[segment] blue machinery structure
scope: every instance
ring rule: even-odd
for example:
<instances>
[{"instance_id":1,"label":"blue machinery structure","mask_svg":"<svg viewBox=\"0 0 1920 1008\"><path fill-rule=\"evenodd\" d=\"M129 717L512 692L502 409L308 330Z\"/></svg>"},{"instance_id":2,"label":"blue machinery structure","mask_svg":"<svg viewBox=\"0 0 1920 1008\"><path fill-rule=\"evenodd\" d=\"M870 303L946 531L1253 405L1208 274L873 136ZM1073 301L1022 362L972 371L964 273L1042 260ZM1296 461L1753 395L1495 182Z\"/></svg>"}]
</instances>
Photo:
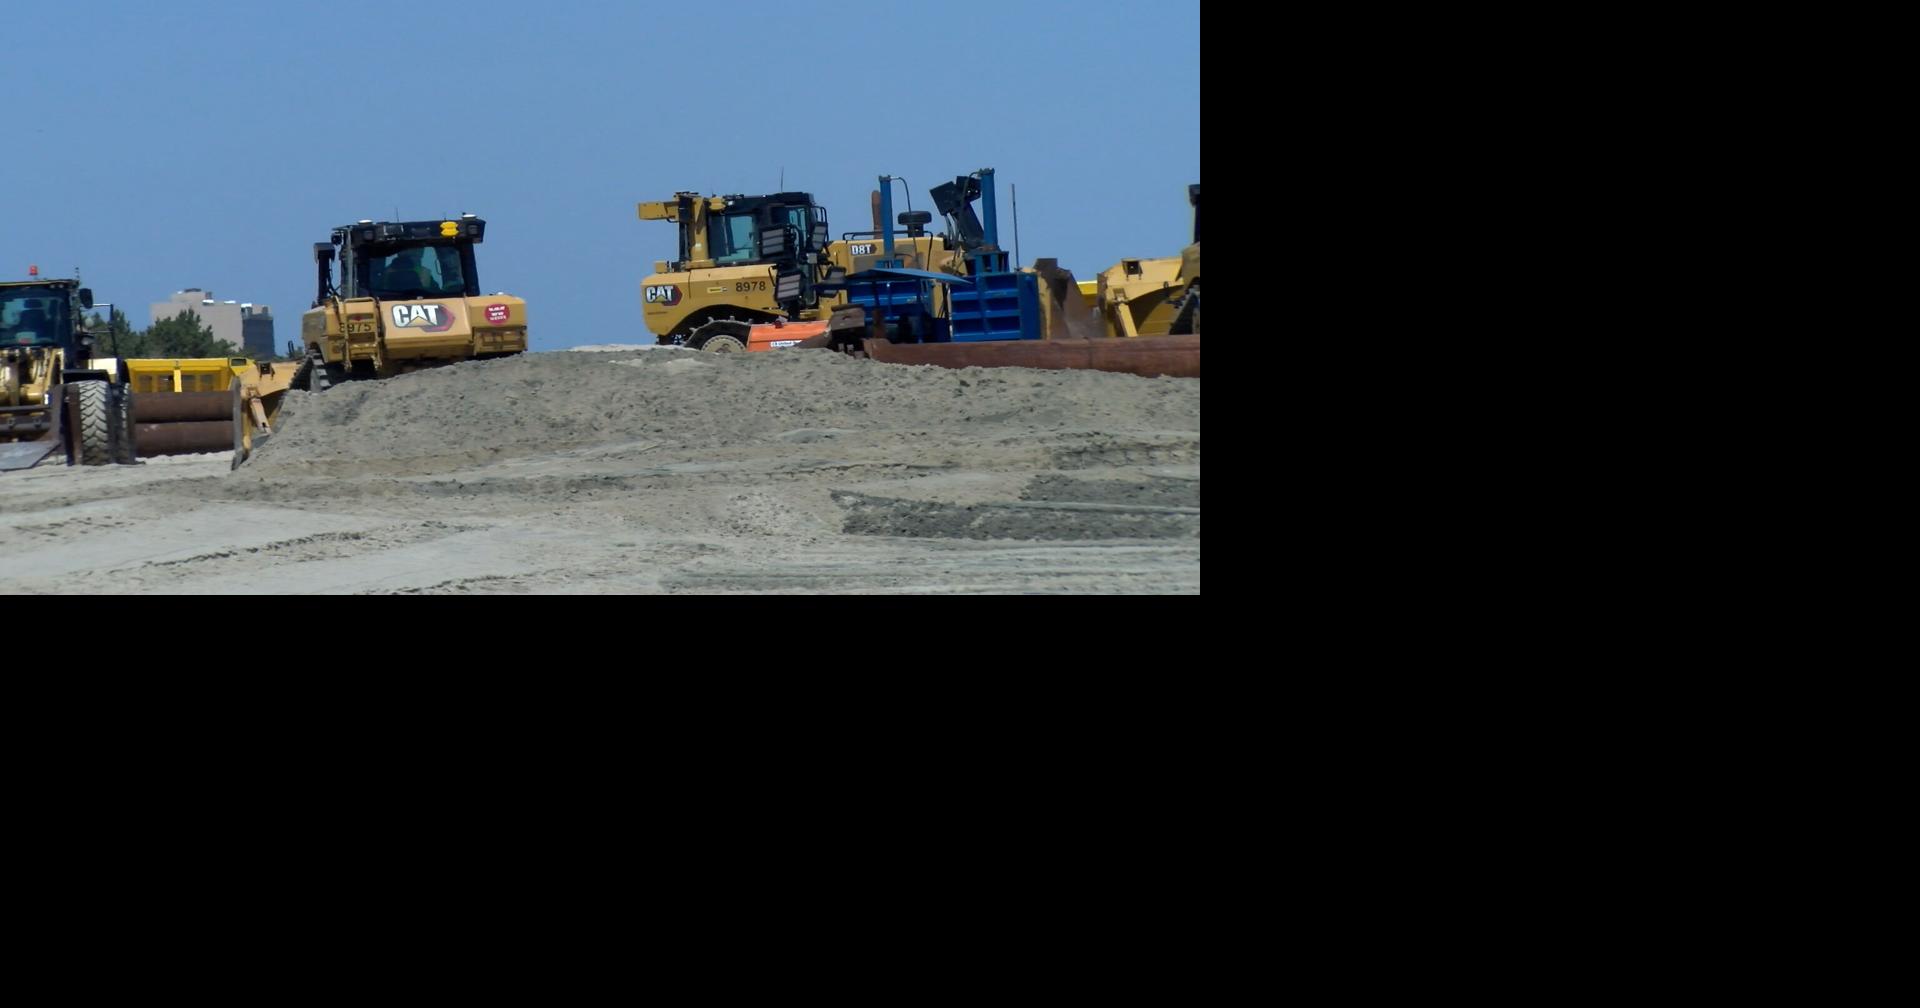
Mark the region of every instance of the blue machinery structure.
<instances>
[{"instance_id":1,"label":"blue machinery structure","mask_svg":"<svg viewBox=\"0 0 1920 1008\"><path fill-rule=\"evenodd\" d=\"M972 342L1041 339L1038 280L1034 274L1015 271L998 243L993 169L986 168L932 189L936 207L948 219L949 231L965 258L966 277L905 267L895 252L895 230L888 226L882 235L883 255L871 269L844 278L850 302L865 308L872 325L883 325L893 342ZM892 222L891 176L880 179L882 222ZM900 215L909 236L918 236L931 215L922 213ZM946 286L948 311L944 319L934 313L933 284ZM979 199L985 220L976 217L970 204Z\"/></svg>"}]
</instances>

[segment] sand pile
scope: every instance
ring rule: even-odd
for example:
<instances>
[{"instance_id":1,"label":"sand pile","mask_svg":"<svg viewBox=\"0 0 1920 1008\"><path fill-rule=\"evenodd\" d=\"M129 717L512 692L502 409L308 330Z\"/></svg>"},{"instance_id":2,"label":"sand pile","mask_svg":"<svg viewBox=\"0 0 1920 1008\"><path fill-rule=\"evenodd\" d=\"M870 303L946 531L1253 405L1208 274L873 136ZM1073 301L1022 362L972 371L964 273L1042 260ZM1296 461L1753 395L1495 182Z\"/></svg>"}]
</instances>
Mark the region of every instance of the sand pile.
<instances>
[{"instance_id":1,"label":"sand pile","mask_svg":"<svg viewBox=\"0 0 1920 1008\"><path fill-rule=\"evenodd\" d=\"M325 465L338 470L364 460L389 473L411 466L423 471L595 445L661 440L685 448L725 448L776 440L805 443L811 430L887 433L910 439L996 438L1060 431L1199 430L1198 382L1089 371L1041 371L1015 368L954 370L881 364L820 351L725 355L666 349L645 352L532 354L500 360L459 364L377 381L350 382L318 395L291 391L279 434L264 445L248 468Z\"/></svg>"},{"instance_id":2,"label":"sand pile","mask_svg":"<svg viewBox=\"0 0 1920 1008\"><path fill-rule=\"evenodd\" d=\"M809 351L722 355L669 348L538 353L290 394L276 433L237 471L221 455L103 467L44 467L0 479L0 593L146 593L270 595L372 593L791 594L948 593L1190 594L1199 592L1199 381L1092 372L904 367Z\"/></svg>"}]
</instances>

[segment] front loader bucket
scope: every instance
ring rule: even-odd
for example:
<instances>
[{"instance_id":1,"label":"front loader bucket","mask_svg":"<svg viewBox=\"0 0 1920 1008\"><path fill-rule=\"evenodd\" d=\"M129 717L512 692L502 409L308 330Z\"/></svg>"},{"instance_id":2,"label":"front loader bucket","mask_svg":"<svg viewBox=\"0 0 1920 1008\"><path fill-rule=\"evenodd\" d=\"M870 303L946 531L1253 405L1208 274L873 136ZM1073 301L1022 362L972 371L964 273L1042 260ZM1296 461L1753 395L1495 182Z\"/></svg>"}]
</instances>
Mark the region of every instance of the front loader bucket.
<instances>
[{"instance_id":1,"label":"front loader bucket","mask_svg":"<svg viewBox=\"0 0 1920 1008\"><path fill-rule=\"evenodd\" d=\"M31 468L60 446L58 437L48 437L36 441L7 444L0 444L0 471L7 471Z\"/></svg>"},{"instance_id":2,"label":"front loader bucket","mask_svg":"<svg viewBox=\"0 0 1920 1008\"><path fill-rule=\"evenodd\" d=\"M0 442L0 472L31 468L53 452L64 447L64 410L55 405L41 404L0 407L0 436L20 440Z\"/></svg>"}]
</instances>

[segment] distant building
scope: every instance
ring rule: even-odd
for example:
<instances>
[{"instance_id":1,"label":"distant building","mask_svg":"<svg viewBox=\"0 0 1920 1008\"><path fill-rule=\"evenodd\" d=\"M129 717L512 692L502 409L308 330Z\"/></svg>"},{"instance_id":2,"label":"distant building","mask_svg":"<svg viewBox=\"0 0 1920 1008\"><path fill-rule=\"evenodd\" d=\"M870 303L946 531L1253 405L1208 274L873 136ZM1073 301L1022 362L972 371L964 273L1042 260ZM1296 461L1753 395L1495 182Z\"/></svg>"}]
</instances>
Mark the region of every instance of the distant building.
<instances>
[{"instance_id":1,"label":"distant building","mask_svg":"<svg viewBox=\"0 0 1920 1008\"><path fill-rule=\"evenodd\" d=\"M213 331L214 337L238 347L243 355L263 360L276 356L273 321L270 306L230 301L215 301L211 291L196 288L187 288L172 295L168 301L150 304L151 322L157 322L175 317L190 309Z\"/></svg>"}]
</instances>

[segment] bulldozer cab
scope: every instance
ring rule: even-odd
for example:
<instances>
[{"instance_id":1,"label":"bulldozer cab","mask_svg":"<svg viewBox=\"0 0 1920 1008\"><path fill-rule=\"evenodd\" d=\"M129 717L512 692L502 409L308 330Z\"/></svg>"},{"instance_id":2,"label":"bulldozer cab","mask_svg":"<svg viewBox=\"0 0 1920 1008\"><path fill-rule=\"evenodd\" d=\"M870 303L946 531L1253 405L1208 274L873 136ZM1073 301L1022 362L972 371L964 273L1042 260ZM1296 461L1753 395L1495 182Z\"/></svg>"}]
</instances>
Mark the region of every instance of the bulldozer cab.
<instances>
[{"instance_id":1,"label":"bulldozer cab","mask_svg":"<svg viewBox=\"0 0 1920 1008\"><path fill-rule=\"evenodd\" d=\"M709 245L717 265L738 265L756 263L797 265L813 261L808 257L820 253L827 243L828 227L825 209L812 203L812 197L805 193L783 193L757 197L727 196L728 204L723 212L709 217Z\"/></svg>"},{"instance_id":2,"label":"bulldozer cab","mask_svg":"<svg viewBox=\"0 0 1920 1008\"><path fill-rule=\"evenodd\" d=\"M642 220L674 220L678 228L678 257L669 264L673 271L752 265L799 266L824 251L830 233L826 212L805 192L790 192L753 196L702 197L683 191L674 200L639 205Z\"/></svg>"},{"instance_id":3,"label":"bulldozer cab","mask_svg":"<svg viewBox=\"0 0 1920 1008\"><path fill-rule=\"evenodd\" d=\"M316 245L320 287L316 307L334 295L345 299L368 298L395 300L440 297L476 297L480 295L474 246L483 240L485 222L469 215L456 220L413 222L363 222L334 229L331 242ZM336 246L340 262L340 283L333 286L330 263Z\"/></svg>"},{"instance_id":4,"label":"bulldozer cab","mask_svg":"<svg viewBox=\"0 0 1920 1008\"><path fill-rule=\"evenodd\" d=\"M470 267L473 256L470 244L463 249L452 245L427 244L418 246L374 247L363 249L357 260L369 279L362 286L377 298L398 299L444 296L478 296L477 284L469 285L467 278L473 271Z\"/></svg>"}]
</instances>

